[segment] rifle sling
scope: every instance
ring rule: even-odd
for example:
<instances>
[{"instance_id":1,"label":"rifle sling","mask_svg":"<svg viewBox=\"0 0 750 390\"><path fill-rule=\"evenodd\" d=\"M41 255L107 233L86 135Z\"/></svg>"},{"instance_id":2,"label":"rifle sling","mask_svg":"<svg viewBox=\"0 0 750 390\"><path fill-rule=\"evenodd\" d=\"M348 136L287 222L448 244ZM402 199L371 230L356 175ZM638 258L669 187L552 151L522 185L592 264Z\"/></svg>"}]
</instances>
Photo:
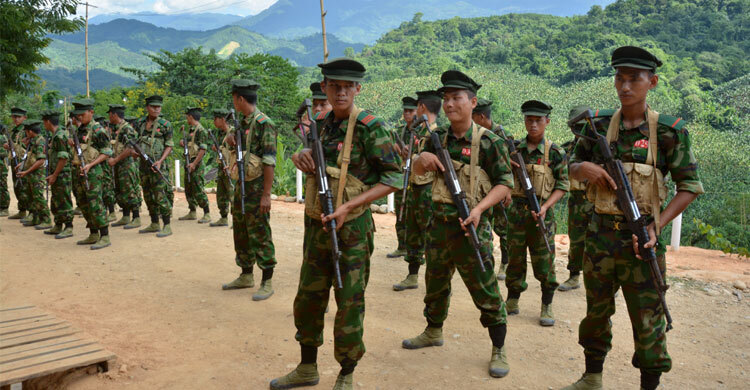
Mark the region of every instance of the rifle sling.
<instances>
[{"instance_id":1,"label":"rifle sling","mask_svg":"<svg viewBox=\"0 0 750 390\"><path fill-rule=\"evenodd\" d=\"M346 180L348 172L348 167L351 160L350 158L352 146L352 141L357 119L362 110L356 107L355 104L348 118L347 129L342 150L338 157L338 164L340 167L340 171L339 183L337 191L335 208L337 209L343 204L343 194L346 183Z\"/></svg>"}]
</instances>

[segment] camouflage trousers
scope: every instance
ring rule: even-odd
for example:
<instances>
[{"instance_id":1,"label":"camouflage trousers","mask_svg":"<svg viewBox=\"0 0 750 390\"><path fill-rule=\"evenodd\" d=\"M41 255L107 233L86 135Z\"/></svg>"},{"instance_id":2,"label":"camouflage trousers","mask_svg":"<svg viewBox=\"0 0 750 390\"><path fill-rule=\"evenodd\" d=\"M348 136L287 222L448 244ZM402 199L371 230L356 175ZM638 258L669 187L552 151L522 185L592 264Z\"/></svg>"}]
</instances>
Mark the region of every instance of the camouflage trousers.
<instances>
[{"instance_id":1,"label":"camouflage trousers","mask_svg":"<svg viewBox=\"0 0 750 390\"><path fill-rule=\"evenodd\" d=\"M108 208L115 205L116 201L115 190L115 182L113 172L113 168L105 161L101 163L102 175L102 198L105 206Z\"/></svg>"},{"instance_id":2,"label":"camouflage trousers","mask_svg":"<svg viewBox=\"0 0 750 390\"><path fill-rule=\"evenodd\" d=\"M15 174L15 170L12 170L13 189L17 200L17 207L19 211L26 211L30 209L30 196L27 189L27 183L28 178L24 178L19 182Z\"/></svg>"},{"instance_id":3,"label":"camouflage trousers","mask_svg":"<svg viewBox=\"0 0 750 390\"><path fill-rule=\"evenodd\" d=\"M74 190L77 194L76 198L83 215L87 222L87 227L91 229L100 229L108 226L106 210L103 200L103 179L102 164L106 163L100 163L89 170L88 175L89 189L86 189L85 180L80 174L80 166L73 166L73 174L79 174L79 177L74 181L75 185Z\"/></svg>"},{"instance_id":4,"label":"camouflage trousers","mask_svg":"<svg viewBox=\"0 0 750 390\"><path fill-rule=\"evenodd\" d=\"M216 180L217 187L217 191L216 195L217 205L221 216L224 217L228 216L230 203L233 195L233 187L232 182L229 177L221 170L220 170Z\"/></svg>"},{"instance_id":5,"label":"camouflage trousers","mask_svg":"<svg viewBox=\"0 0 750 390\"><path fill-rule=\"evenodd\" d=\"M498 236L500 244L501 254L501 261L504 265L508 263L508 231L507 227L508 223L507 218L508 211L501 203L493 207L493 222L492 220L494 234Z\"/></svg>"},{"instance_id":6,"label":"camouflage trousers","mask_svg":"<svg viewBox=\"0 0 750 390\"><path fill-rule=\"evenodd\" d=\"M58 176L56 180L51 186L51 191L50 208L54 218L55 225L71 224L74 218L71 194L72 190L71 171L62 171Z\"/></svg>"},{"instance_id":7,"label":"camouflage trousers","mask_svg":"<svg viewBox=\"0 0 750 390\"><path fill-rule=\"evenodd\" d=\"M10 197L7 179L8 177L8 166L6 163L5 159L0 159L0 210L5 210L9 208L10 202Z\"/></svg>"},{"instance_id":8,"label":"camouflage trousers","mask_svg":"<svg viewBox=\"0 0 750 390\"><path fill-rule=\"evenodd\" d=\"M506 286L510 297L519 295L529 287L526 282L527 264L527 247L531 258L532 268L536 279L540 282L542 293L552 294L559 285L556 279L554 262L555 254L548 251L534 219L530 213L527 202L520 198L513 198L513 204L507 209L509 221L508 229L509 263L506 272ZM556 227L553 210L551 209L546 212L545 221L548 232L548 239L554 252L554 238Z\"/></svg>"},{"instance_id":9,"label":"camouflage trousers","mask_svg":"<svg viewBox=\"0 0 750 390\"><path fill-rule=\"evenodd\" d=\"M493 268L494 262L485 263L486 271L482 272L473 247L460 226L455 206L449 204L433 203L433 221L427 230L426 269L425 279L426 288L424 316L430 324L442 324L447 317L450 303L452 278L457 269L474 302L480 313L480 321L484 328L506 323L506 309ZM482 215L477 231L482 248L482 255L487 258L492 250L492 228L487 215Z\"/></svg>"},{"instance_id":10,"label":"camouflage trousers","mask_svg":"<svg viewBox=\"0 0 750 390\"><path fill-rule=\"evenodd\" d=\"M405 245L407 253L405 257L405 261L410 264L424 264L424 254L426 242L425 234L432 218L432 184L420 185L411 184L408 192L406 208L404 213L405 235Z\"/></svg>"},{"instance_id":11,"label":"camouflage trousers","mask_svg":"<svg viewBox=\"0 0 750 390\"><path fill-rule=\"evenodd\" d=\"M174 195L172 189L162 180L158 174L151 169L145 162L141 160L140 167L140 178L143 191L143 197L151 217L155 218L159 216L164 217L171 217ZM165 177L169 179L171 177L169 163L168 161L164 161L161 167L161 171Z\"/></svg>"},{"instance_id":12,"label":"camouflage trousers","mask_svg":"<svg viewBox=\"0 0 750 390\"><path fill-rule=\"evenodd\" d=\"M276 265L275 252L270 224L270 213L260 214L260 204L263 188L263 176L245 183L245 206L244 213L241 213L241 193L240 184L236 185L232 215L233 221L232 226L237 265L242 268L252 268L255 263L262 269L272 269Z\"/></svg>"},{"instance_id":13,"label":"camouflage trousers","mask_svg":"<svg viewBox=\"0 0 750 390\"><path fill-rule=\"evenodd\" d=\"M612 346L612 324L610 318L615 312L615 292L621 287L632 326L635 351L632 358L633 366L650 373L668 372L671 367L671 360L666 347L666 320L650 272L649 264L636 258L632 246L632 234L626 227L624 217L594 214L587 229L583 270L587 304L586 316L581 322L579 328L579 343L583 348L587 359L599 360L603 361ZM661 269L665 270L665 262L664 249L659 249L656 254ZM661 236L659 242L661 248L666 248L664 240ZM666 278L666 272L662 271L662 276Z\"/></svg>"},{"instance_id":14,"label":"camouflage trousers","mask_svg":"<svg viewBox=\"0 0 750 390\"><path fill-rule=\"evenodd\" d=\"M365 309L365 291L369 278L371 256L374 249L374 224L371 213L368 208L364 214L344 224L338 231L339 247L342 253L339 260L342 283L342 288L335 287L336 279L331 253L330 234L324 230L321 222L306 216L303 249L303 258L298 289L294 302L294 319L297 332L295 338L303 346L320 347L323 343L324 318L332 285L337 308L334 321L334 357L340 363L351 363L359 361L365 353L363 338Z\"/></svg>"},{"instance_id":15,"label":"camouflage trousers","mask_svg":"<svg viewBox=\"0 0 750 390\"><path fill-rule=\"evenodd\" d=\"M406 245L405 243L406 239L406 231L405 226L406 213L405 211L403 220L398 218L402 202L403 190L398 191L394 192L394 205L397 219L396 220L395 228L396 230L398 245L398 250L406 250Z\"/></svg>"},{"instance_id":16,"label":"camouflage trousers","mask_svg":"<svg viewBox=\"0 0 750 390\"><path fill-rule=\"evenodd\" d=\"M26 187L26 191L30 201L27 209L37 218L41 221L44 222L50 221L50 213L45 195L46 184L45 177L45 171L44 166L23 177L23 183Z\"/></svg>"},{"instance_id":17,"label":"camouflage trousers","mask_svg":"<svg viewBox=\"0 0 750 390\"><path fill-rule=\"evenodd\" d=\"M190 182L186 183L185 192L186 197L190 210L194 210L198 207L205 210L209 207L207 195L205 194L204 165L200 163L197 168L190 173Z\"/></svg>"},{"instance_id":18,"label":"camouflage trousers","mask_svg":"<svg viewBox=\"0 0 750 390\"><path fill-rule=\"evenodd\" d=\"M133 157L128 157L118 163L115 167L116 186L117 192L116 196L118 205L124 210L128 210L139 209L142 203L142 199L140 189L140 184L139 171L137 163Z\"/></svg>"},{"instance_id":19,"label":"camouflage trousers","mask_svg":"<svg viewBox=\"0 0 750 390\"><path fill-rule=\"evenodd\" d=\"M568 232L570 244L567 269L572 273L579 273L582 269L586 231L590 217L593 212L593 204L587 200L585 191L570 191L568 202Z\"/></svg>"}]
</instances>

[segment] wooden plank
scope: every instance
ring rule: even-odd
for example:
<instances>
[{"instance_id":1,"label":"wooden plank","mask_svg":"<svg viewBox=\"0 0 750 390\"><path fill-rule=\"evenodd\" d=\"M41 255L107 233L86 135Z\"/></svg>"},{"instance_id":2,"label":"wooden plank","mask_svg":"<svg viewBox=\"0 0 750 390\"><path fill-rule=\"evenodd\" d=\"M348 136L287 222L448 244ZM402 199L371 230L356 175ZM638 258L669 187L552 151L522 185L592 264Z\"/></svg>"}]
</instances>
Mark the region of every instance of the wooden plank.
<instances>
[{"instance_id":1,"label":"wooden plank","mask_svg":"<svg viewBox=\"0 0 750 390\"><path fill-rule=\"evenodd\" d=\"M6 364L26 359L31 359L36 357L53 353L65 351L83 347L94 344L97 344L96 341L89 339L82 339L76 341L56 344L41 348L25 351L2 357L0 357L0 372L3 372Z\"/></svg>"},{"instance_id":2,"label":"wooden plank","mask_svg":"<svg viewBox=\"0 0 750 390\"><path fill-rule=\"evenodd\" d=\"M21 310L4 312L0 312L0 323L4 323L17 321L25 319L33 318L37 318L48 314L36 308L30 308Z\"/></svg>"},{"instance_id":3,"label":"wooden plank","mask_svg":"<svg viewBox=\"0 0 750 390\"><path fill-rule=\"evenodd\" d=\"M58 319L50 318L46 318L41 320L22 324L14 326L10 326L5 328L0 328L0 338L12 337L16 334L21 332L47 328L65 323L66 321Z\"/></svg>"},{"instance_id":4,"label":"wooden plank","mask_svg":"<svg viewBox=\"0 0 750 390\"><path fill-rule=\"evenodd\" d=\"M31 356L27 359L18 359L0 364L0 376L10 372L24 368L31 367L51 362L61 361L68 358L79 356L96 352L103 351L104 347L98 343L93 342L89 343L84 343L85 345L72 348L66 348L54 350L47 353Z\"/></svg>"},{"instance_id":5,"label":"wooden plank","mask_svg":"<svg viewBox=\"0 0 750 390\"><path fill-rule=\"evenodd\" d=\"M68 324L63 324L44 330L40 330L35 333L9 338L4 338L0 339L0 349L12 347L61 337L70 335L78 332L79 331Z\"/></svg>"},{"instance_id":6,"label":"wooden plank","mask_svg":"<svg viewBox=\"0 0 750 390\"><path fill-rule=\"evenodd\" d=\"M35 365L30 367L20 368L8 373L0 373L0 386L12 383L16 383L54 373L80 367L84 367L93 364L114 360L116 356L110 352L105 350L101 350L72 356L54 361L49 361Z\"/></svg>"},{"instance_id":7,"label":"wooden plank","mask_svg":"<svg viewBox=\"0 0 750 390\"><path fill-rule=\"evenodd\" d=\"M0 349L0 360L6 357L40 349L52 346L79 341L85 339L79 335L81 334L76 334L68 336L60 337L33 343L21 345L14 347Z\"/></svg>"},{"instance_id":8,"label":"wooden plank","mask_svg":"<svg viewBox=\"0 0 750 390\"><path fill-rule=\"evenodd\" d=\"M23 306L8 308L0 308L0 313L5 312L33 308L36 306L30 305L25 305L27 306Z\"/></svg>"},{"instance_id":9,"label":"wooden plank","mask_svg":"<svg viewBox=\"0 0 750 390\"><path fill-rule=\"evenodd\" d=\"M0 323L0 331L5 328L16 326L24 324L32 323L45 320L48 319L52 319L56 318L50 315L45 315L41 317L40 317L15 321L3 323Z\"/></svg>"}]
</instances>

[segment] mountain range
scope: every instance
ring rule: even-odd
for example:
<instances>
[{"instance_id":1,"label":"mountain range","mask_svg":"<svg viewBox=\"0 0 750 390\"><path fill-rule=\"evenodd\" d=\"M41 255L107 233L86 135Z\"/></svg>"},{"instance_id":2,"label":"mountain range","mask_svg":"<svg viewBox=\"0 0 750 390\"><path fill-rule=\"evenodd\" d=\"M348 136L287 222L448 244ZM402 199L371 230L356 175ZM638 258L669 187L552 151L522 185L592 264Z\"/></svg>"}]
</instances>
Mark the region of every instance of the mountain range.
<instances>
[{"instance_id":1,"label":"mountain range","mask_svg":"<svg viewBox=\"0 0 750 390\"><path fill-rule=\"evenodd\" d=\"M244 18L242 16L236 15L217 13L198 13L190 14L186 13L176 14L162 14L150 12L141 12L129 14L118 13L106 14L100 14L89 19L89 25L96 25L106 23L118 19L133 19L152 24L159 27L172 28L180 30L195 31L204 31L219 28L236 22Z\"/></svg>"}]
</instances>

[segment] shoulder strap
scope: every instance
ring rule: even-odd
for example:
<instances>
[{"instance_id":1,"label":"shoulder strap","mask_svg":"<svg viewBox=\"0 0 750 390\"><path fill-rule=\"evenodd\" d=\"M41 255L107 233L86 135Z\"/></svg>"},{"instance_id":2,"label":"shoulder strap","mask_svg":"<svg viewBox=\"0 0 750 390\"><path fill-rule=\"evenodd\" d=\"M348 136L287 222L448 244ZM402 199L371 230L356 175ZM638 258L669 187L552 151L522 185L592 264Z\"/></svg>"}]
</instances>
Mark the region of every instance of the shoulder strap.
<instances>
[{"instance_id":1,"label":"shoulder strap","mask_svg":"<svg viewBox=\"0 0 750 390\"><path fill-rule=\"evenodd\" d=\"M341 152L339 155L340 176L336 199L336 208L340 207L343 202L343 193L346 182L346 177L348 173L348 166L350 162L350 159L354 129L359 115L362 111L355 105L352 110L348 119L347 128L343 147Z\"/></svg>"},{"instance_id":2,"label":"shoulder strap","mask_svg":"<svg viewBox=\"0 0 750 390\"><path fill-rule=\"evenodd\" d=\"M470 187L467 192L472 195L475 187L475 182L478 175L477 169L478 165L479 149L481 138L487 130L487 129L477 125L476 123L473 123L472 130L471 150L470 163Z\"/></svg>"},{"instance_id":3,"label":"shoulder strap","mask_svg":"<svg viewBox=\"0 0 750 390\"><path fill-rule=\"evenodd\" d=\"M660 224L660 208L659 185L657 175L657 155L658 151L657 140L658 140L657 131L659 117L659 113L653 110L649 106L647 113L647 118L649 130L649 145L647 153L647 159L646 164L653 166L652 202L655 224L657 235L661 233Z\"/></svg>"},{"instance_id":4,"label":"shoulder strap","mask_svg":"<svg viewBox=\"0 0 750 390\"><path fill-rule=\"evenodd\" d=\"M551 148L552 142L545 138L544 141L545 146L544 153L544 158L543 162L544 166L548 166L548 164L550 161L549 156Z\"/></svg>"},{"instance_id":5,"label":"shoulder strap","mask_svg":"<svg viewBox=\"0 0 750 390\"><path fill-rule=\"evenodd\" d=\"M247 154L250 147L250 143L254 134L254 129L257 122L257 119L260 114L258 110L256 110L253 114L248 134L247 139L246 137L245 148L244 153Z\"/></svg>"}]
</instances>

